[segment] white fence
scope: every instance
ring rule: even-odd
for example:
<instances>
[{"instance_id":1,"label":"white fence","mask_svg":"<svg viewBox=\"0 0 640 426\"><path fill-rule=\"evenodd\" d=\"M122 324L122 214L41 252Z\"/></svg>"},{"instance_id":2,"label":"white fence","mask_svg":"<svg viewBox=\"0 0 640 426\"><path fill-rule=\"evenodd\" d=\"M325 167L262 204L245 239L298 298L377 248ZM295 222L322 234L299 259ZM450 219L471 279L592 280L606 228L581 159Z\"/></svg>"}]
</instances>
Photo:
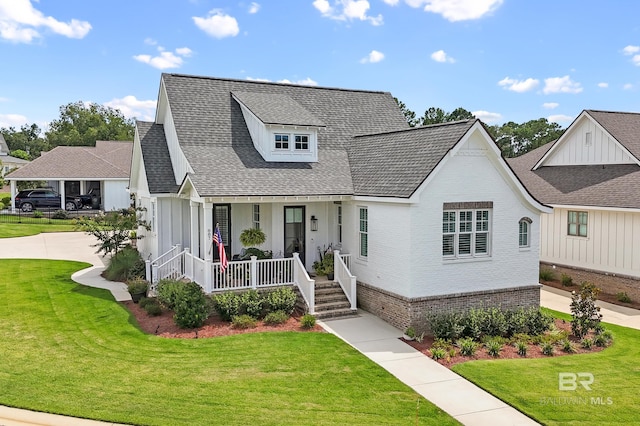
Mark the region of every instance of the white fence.
<instances>
[{"instance_id":1,"label":"white fence","mask_svg":"<svg viewBox=\"0 0 640 426\"><path fill-rule=\"evenodd\" d=\"M345 261L345 259L350 263L350 255L341 255L339 251L335 249L334 254L334 278L340 285L351 305L351 309L357 309L356 292L356 277L350 273L350 269Z\"/></svg>"}]
</instances>

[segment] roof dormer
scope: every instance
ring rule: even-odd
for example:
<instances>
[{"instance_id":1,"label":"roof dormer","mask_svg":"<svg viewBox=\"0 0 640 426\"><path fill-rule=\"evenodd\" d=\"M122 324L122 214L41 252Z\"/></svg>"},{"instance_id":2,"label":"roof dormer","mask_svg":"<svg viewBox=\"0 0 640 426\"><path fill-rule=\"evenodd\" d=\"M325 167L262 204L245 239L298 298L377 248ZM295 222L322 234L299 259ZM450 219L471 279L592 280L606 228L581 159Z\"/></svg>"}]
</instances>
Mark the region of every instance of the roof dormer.
<instances>
[{"instance_id":1,"label":"roof dormer","mask_svg":"<svg viewBox=\"0 0 640 426\"><path fill-rule=\"evenodd\" d=\"M272 94L245 92L232 92L232 96L240 106L254 146L264 159L271 162L318 162L318 129L326 126L320 120L289 96L282 94Z\"/></svg>"}]
</instances>

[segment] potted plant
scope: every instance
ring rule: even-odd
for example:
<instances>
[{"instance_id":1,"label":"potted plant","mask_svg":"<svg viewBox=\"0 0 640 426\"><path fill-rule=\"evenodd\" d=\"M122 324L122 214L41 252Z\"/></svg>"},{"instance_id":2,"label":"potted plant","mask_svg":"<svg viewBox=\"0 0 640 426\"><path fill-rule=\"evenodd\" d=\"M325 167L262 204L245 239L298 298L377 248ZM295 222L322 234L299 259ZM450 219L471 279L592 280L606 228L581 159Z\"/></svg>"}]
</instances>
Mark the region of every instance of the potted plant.
<instances>
[{"instance_id":1,"label":"potted plant","mask_svg":"<svg viewBox=\"0 0 640 426\"><path fill-rule=\"evenodd\" d=\"M127 289L131 296L134 303L138 303L139 300L144 296L146 296L149 284L148 281L142 278L135 278L128 281L127 285Z\"/></svg>"},{"instance_id":2,"label":"potted plant","mask_svg":"<svg viewBox=\"0 0 640 426\"><path fill-rule=\"evenodd\" d=\"M272 257L271 251L264 251L256 247L262 244L266 241L266 235L260 228L249 228L242 231L239 238L241 243L245 249L240 258L242 260L248 259L252 256L255 256L259 259L267 259Z\"/></svg>"},{"instance_id":3,"label":"potted plant","mask_svg":"<svg viewBox=\"0 0 640 426\"><path fill-rule=\"evenodd\" d=\"M412 326L408 326L403 335L403 339L406 340L411 341L415 339L416 337L416 332L414 327Z\"/></svg>"},{"instance_id":4,"label":"potted plant","mask_svg":"<svg viewBox=\"0 0 640 426\"><path fill-rule=\"evenodd\" d=\"M318 261L314 262L313 267L318 275L326 275L328 280L334 280L334 255L332 251L329 251L323 256L322 261Z\"/></svg>"}]
</instances>

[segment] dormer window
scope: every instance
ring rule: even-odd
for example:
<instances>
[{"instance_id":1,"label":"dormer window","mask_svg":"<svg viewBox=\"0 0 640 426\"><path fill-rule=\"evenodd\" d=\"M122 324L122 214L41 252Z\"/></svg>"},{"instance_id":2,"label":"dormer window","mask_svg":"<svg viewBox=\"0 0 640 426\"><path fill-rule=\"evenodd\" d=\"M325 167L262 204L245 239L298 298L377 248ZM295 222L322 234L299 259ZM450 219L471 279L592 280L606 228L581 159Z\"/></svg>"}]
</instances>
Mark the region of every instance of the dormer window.
<instances>
[{"instance_id":1,"label":"dormer window","mask_svg":"<svg viewBox=\"0 0 640 426\"><path fill-rule=\"evenodd\" d=\"M295 150L303 150L308 151L309 149L309 135L295 135Z\"/></svg>"},{"instance_id":2,"label":"dormer window","mask_svg":"<svg viewBox=\"0 0 640 426\"><path fill-rule=\"evenodd\" d=\"M274 135L275 141L275 149L278 150L289 150L289 135L287 134L276 134Z\"/></svg>"}]
</instances>

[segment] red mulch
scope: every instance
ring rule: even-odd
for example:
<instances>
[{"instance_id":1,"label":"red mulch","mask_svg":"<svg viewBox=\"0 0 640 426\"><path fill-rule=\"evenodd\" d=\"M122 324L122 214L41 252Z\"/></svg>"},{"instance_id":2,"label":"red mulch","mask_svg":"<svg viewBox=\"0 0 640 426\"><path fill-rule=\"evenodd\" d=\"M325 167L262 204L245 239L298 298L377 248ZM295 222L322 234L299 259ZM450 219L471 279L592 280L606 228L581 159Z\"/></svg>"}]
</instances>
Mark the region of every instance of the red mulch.
<instances>
[{"instance_id":1,"label":"red mulch","mask_svg":"<svg viewBox=\"0 0 640 426\"><path fill-rule=\"evenodd\" d=\"M457 347L455 356L451 357L446 357L437 361L444 366L449 367L461 363L474 360L499 359L528 358L526 359L549 357L542 353L542 347L535 344L529 344L526 358L518 355L516 346L504 344L498 358L491 356L483 346L479 346L474 357L461 356ZM425 337L421 343L414 341L401 340L427 356L431 357L430 349L434 341L433 337ZM574 343L575 354L599 352L605 348L598 347L594 344L591 349L585 349L581 347L579 339L570 334L567 338ZM558 329L567 331L571 334L571 324L562 320L556 319L555 324ZM554 356L564 356L575 355L566 353L558 346L554 346ZM593 339L592 331L587 337Z\"/></svg>"},{"instance_id":2,"label":"red mulch","mask_svg":"<svg viewBox=\"0 0 640 426\"><path fill-rule=\"evenodd\" d=\"M640 310L640 288L631 288L626 291L632 300L629 302L622 302L618 300L617 293L614 293L619 289L614 287L608 286L606 282L600 282L596 284L601 290L597 297L598 301L602 301L616 305ZM575 283L571 286L565 286L558 280L553 280L551 281L541 281L541 284L558 289L570 292L574 291L579 292L580 285Z\"/></svg>"},{"instance_id":3,"label":"red mulch","mask_svg":"<svg viewBox=\"0 0 640 426\"><path fill-rule=\"evenodd\" d=\"M312 328L308 329L302 328L300 324L300 314L296 313L285 323L278 325L265 325L259 320L257 327L248 329L237 329L233 328L230 322L222 321L217 314L212 315L205 323L202 327L195 329L183 329L177 326L173 320L173 312L166 310L159 316L150 316L137 304L131 301L124 301L123 304L132 314L136 319L141 329L148 334L155 334L162 337L173 338L206 338L247 333L275 331L324 332L324 330L317 324Z\"/></svg>"}]
</instances>

